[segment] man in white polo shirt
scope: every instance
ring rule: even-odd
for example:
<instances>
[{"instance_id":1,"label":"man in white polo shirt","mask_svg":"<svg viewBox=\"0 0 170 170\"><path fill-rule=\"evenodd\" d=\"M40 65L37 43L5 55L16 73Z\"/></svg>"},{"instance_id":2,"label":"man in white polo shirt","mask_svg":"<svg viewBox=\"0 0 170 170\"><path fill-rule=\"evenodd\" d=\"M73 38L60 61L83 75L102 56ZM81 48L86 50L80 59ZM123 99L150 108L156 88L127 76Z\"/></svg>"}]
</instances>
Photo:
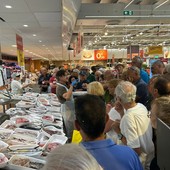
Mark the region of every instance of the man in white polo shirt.
<instances>
[{"instance_id":1,"label":"man in white polo shirt","mask_svg":"<svg viewBox=\"0 0 170 170\"><path fill-rule=\"evenodd\" d=\"M115 92L117 99L121 104L125 110L126 110L124 115L120 122L120 131L119 128L115 128L120 140L125 144L129 146L134 149L139 156L142 163L143 163L144 169L149 169L149 166L154 154L154 146L152 140L152 130L150 120L147 115L148 112L145 106L140 103L136 103L135 101L136 95L136 87L131 83L127 81L123 81L118 84L118 85L115 90Z\"/></svg>"}]
</instances>

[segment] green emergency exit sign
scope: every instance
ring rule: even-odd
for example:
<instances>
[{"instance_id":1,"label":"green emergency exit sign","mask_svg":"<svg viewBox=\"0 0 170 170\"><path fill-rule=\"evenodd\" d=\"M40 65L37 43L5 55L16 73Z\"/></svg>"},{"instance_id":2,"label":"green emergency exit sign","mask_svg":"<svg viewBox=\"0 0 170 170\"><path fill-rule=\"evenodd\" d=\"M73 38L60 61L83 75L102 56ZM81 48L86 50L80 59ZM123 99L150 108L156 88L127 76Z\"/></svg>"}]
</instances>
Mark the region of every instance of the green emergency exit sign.
<instances>
[{"instance_id":1,"label":"green emergency exit sign","mask_svg":"<svg viewBox=\"0 0 170 170\"><path fill-rule=\"evenodd\" d=\"M128 16L133 15L133 11L123 11L123 15L130 15Z\"/></svg>"}]
</instances>

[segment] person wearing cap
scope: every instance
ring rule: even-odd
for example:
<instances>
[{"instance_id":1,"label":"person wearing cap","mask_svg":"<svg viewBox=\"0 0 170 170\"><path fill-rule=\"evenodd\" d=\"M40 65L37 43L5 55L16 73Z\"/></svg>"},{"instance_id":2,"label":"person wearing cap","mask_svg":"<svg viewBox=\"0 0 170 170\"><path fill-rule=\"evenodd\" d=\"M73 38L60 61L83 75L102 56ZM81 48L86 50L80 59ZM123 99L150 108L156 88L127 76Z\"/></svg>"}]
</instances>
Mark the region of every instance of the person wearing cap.
<instances>
[{"instance_id":1,"label":"person wearing cap","mask_svg":"<svg viewBox=\"0 0 170 170\"><path fill-rule=\"evenodd\" d=\"M18 94L22 95L23 93L23 89L29 86L31 86L31 84L28 84L22 85L20 81L20 74L18 73L13 73L11 76L13 80L12 79L11 86L11 92L14 94Z\"/></svg>"},{"instance_id":2,"label":"person wearing cap","mask_svg":"<svg viewBox=\"0 0 170 170\"><path fill-rule=\"evenodd\" d=\"M90 83L88 79L87 81L87 72L85 71L80 71L79 75L80 77L79 83L78 81L76 88L75 86L75 90L77 91L87 91L87 84Z\"/></svg>"},{"instance_id":3,"label":"person wearing cap","mask_svg":"<svg viewBox=\"0 0 170 170\"><path fill-rule=\"evenodd\" d=\"M78 78L80 71L77 69L73 69L71 75L72 76L76 76L74 77Z\"/></svg>"},{"instance_id":4,"label":"person wearing cap","mask_svg":"<svg viewBox=\"0 0 170 170\"><path fill-rule=\"evenodd\" d=\"M81 69L81 71L85 71L87 75L87 80L90 82L88 83L95 81L95 76L92 74L90 74L90 69L86 66L82 66Z\"/></svg>"},{"instance_id":5,"label":"person wearing cap","mask_svg":"<svg viewBox=\"0 0 170 170\"><path fill-rule=\"evenodd\" d=\"M117 69L118 75L117 73L117 78L122 78L123 71L124 69L124 65L122 63L118 63L115 67L116 71Z\"/></svg>"}]
</instances>

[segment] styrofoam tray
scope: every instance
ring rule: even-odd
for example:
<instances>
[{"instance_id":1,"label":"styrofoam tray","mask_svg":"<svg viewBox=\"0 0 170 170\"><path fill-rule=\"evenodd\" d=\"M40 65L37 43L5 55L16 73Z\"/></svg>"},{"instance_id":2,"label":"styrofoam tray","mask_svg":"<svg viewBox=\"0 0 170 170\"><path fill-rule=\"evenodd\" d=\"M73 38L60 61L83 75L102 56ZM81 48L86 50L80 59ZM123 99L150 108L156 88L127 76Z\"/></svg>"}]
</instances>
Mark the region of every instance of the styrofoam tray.
<instances>
[{"instance_id":1,"label":"styrofoam tray","mask_svg":"<svg viewBox=\"0 0 170 170\"><path fill-rule=\"evenodd\" d=\"M19 134L28 136L34 138L38 138L39 134L39 131L26 129L20 128L16 128L14 132L14 134Z\"/></svg>"},{"instance_id":2,"label":"styrofoam tray","mask_svg":"<svg viewBox=\"0 0 170 170\"><path fill-rule=\"evenodd\" d=\"M23 155L15 155L11 157L8 163L9 163L9 167L13 170L35 170L35 169L27 167L21 166L14 164L15 159L16 160L18 160L21 159L19 160L27 159L33 162L35 162L45 164L45 160L35 159L37 158L30 157Z\"/></svg>"}]
</instances>

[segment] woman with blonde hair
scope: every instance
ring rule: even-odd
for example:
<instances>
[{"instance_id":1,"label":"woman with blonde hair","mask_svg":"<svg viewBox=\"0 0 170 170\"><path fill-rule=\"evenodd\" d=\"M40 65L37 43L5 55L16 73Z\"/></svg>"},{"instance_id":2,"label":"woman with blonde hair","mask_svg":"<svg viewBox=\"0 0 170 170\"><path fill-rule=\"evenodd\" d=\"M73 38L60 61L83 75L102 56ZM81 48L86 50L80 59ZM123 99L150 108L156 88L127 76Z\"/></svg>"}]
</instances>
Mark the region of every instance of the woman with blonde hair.
<instances>
[{"instance_id":1,"label":"woman with blonde hair","mask_svg":"<svg viewBox=\"0 0 170 170\"><path fill-rule=\"evenodd\" d=\"M94 95L101 96L104 100L103 95L104 97L104 90L103 85L99 82L96 81L89 83L87 87L87 92L88 94L92 94Z\"/></svg>"}]
</instances>

